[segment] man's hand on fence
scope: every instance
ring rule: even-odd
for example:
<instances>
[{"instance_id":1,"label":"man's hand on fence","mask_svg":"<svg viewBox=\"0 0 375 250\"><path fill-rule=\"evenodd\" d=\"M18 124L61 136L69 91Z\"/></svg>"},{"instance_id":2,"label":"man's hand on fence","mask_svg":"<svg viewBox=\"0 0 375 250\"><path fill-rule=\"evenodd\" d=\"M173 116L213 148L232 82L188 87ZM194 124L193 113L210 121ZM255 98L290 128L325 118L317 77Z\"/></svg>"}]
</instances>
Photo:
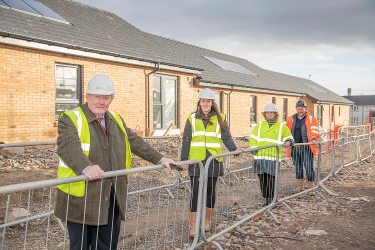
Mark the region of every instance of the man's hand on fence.
<instances>
[{"instance_id":1,"label":"man's hand on fence","mask_svg":"<svg viewBox=\"0 0 375 250\"><path fill-rule=\"evenodd\" d=\"M234 156L238 156L245 151L245 148L238 148L233 152L237 152L239 153L234 155Z\"/></svg>"},{"instance_id":2,"label":"man's hand on fence","mask_svg":"<svg viewBox=\"0 0 375 250\"><path fill-rule=\"evenodd\" d=\"M168 170L172 170L171 169L170 165L177 165L177 163L173 160L172 159L163 157L159 162L159 164L161 164L168 168Z\"/></svg>"},{"instance_id":3,"label":"man's hand on fence","mask_svg":"<svg viewBox=\"0 0 375 250\"><path fill-rule=\"evenodd\" d=\"M317 143L319 142L315 139L314 138L311 142L315 145L319 144Z\"/></svg>"},{"instance_id":4,"label":"man's hand on fence","mask_svg":"<svg viewBox=\"0 0 375 250\"><path fill-rule=\"evenodd\" d=\"M291 141L287 140L289 141L287 141L284 143L284 147L287 148L291 146L292 145Z\"/></svg>"},{"instance_id":5,"label":"man's hand on fence","mask_svg":"<svg viewBox=\"0 0 375 250\"><path fill-rule=\"evenodd\" d=\"M100 165L89 165L91 166L87 166L82 172L88 179L88 180L101 179L104 175L104 171L98 166Z\"/></svg>"}]
</instances>

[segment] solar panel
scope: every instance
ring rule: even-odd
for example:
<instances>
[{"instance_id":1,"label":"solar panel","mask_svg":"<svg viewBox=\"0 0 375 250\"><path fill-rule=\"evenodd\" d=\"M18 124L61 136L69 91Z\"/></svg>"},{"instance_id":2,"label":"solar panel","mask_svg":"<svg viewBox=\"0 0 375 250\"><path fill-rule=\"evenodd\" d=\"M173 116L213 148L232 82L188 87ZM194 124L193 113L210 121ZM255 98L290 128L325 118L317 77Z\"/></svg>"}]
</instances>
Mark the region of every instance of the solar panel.
<instances>
[{"instance_id":1,"label":"solar panel","mask_svg":"<svg viewBox=\"0 0 375 250\"><path fill-rule=\"evenodd\" d=\"M253 75L257 75L255 74L246 68L236 63L231 62L210 57L206 56L202 56L205 58L223 69L229 70L237 72L249 74Z\"/></svg>"},{"instance_id":2,"label":"solar panel","mask_svg":"<svg viewBox=\"0 0 375 250\"><path fill-rule=\"evenodd\" d=\"M1 1L5 3L4 5L9 7L12 8L35 14L39 14L36 10L31 7L21 0L3 0Z\"/></svg>"},{"instance_id":3,"label":"solar panel","mask_svg":"<svg viewBox=\"0 0 375 250\"><path fill-rule=\"evenodd\" d=\"M55 19L67 22L65 19L53 11L43 4L34 0L0 0L0 5L2 5L8 7L15 10L20 10L28 13L32 13L32 14L41 16Z\"/></svg>"},{"instance_id":4,"label":"solar panel","mask_svg":"<svg viewBox=\"0 0 375 250\"><path fill-rule=\"evenodd\" d=\"M6 4L6 3L1 0L0 0L0 4L1 6L5 6L9 8L10 8L10 6Z\"/></svg>"},{"instance_id":5,"label":"solar panel","mask_svg":"<svg viewBox=\"0 0 375 250\"><path fill-rule=\"evenodd\" d=\"M30 6L35 9L42 15L46 17L48 17L63 21L67 21L62 17L49 8L43 4L34 0L24 0L22 1L26 3Z\"/></svg>"},{"instance_id":6,"label":"solar panel","mask_svg":"<svg viewBox=\"0 0 375 250\"><path fill-rule=\"evenodd\" d=\"M305 83L303 83L304 85L312 89L317 92L326 93L327 93L326 91L322 89L317 86L311 84Z\"/></svg>"}]
</instances>

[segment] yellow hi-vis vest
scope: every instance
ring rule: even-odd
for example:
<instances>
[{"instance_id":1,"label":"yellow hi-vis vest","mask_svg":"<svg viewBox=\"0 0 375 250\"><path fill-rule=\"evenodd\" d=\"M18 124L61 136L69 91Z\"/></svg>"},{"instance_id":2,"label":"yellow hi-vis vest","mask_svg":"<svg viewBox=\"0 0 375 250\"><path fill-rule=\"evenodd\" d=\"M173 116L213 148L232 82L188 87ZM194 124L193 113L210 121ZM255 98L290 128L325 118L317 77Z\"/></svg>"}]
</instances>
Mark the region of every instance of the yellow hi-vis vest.
<instances>
[{"instance_id":1,"label":"yellow hi-vis vest","mask_svg":"<svg viewBox=\"0 0 375 250\"><path fill-rule=\"evenodd\" d=\"M195 113L189 115L189 120L191 124L192 130L192 138L190 148L189 156L189 160L198 160L202 161L206 159L206 148L210 153L211 155L222 154L221 141L222 143L221 136L221 131L217 115L214 115L210 118L213 124L211 125L208 124L205 129L204 124L201 119L195 119ZM220 162L222 161L222 157L218 158L215 159ZM221 114L223 120L225 120L225 115Z\"/></svg>"},{"instance_id":2,"label":"yellow hi-vis vest","mask_svg":"<svg viewBox=\"0 0 375 250\"><path fill-rule=\"evenodd\" d=\"M61 114L60 113L60 117L65 114L69 116L76 128L79 136L83 153L87 156L89 156L90 144L90 132L87 120L85 115L80 107L76 108L77 109L67 111ZM83 197L85 193L85 181L79 181L81 182L70 183L57 185L58 189L73 196ZM119 127L123 132L125 136L126 156L126 164L125 168L128 169L130 168L132 161L131 149L129 143L127 134L124 125L120 116L114 112L109 111L110 115L114 118L117 123ZM77 175L73 170L64 163L64 162L59 155L59 164L57 174L57 178L63 178L72 177Z\"/></svg>"},{"instance_id":3,"label":"yellow hi-vis vest","mask_svg":"<svg viewBox=\"0 0 375 250\"><path fill-rule=\"evenodd\" d=\"M274 144L280 145L287 140L293 140L291 133L287 127L279 121L278 121L270 127L267 121L263 120L256 125L251 134L249 144L250 148L266 146ZM270 147L272 148L267 148L259 150L255 156L254 154L254 159L260 159L271 160L276 161L277 155L276 147ZM281 161L283 152L283 148L281 146L279 153L279 161Z\"/></svg>"}]
</instances>

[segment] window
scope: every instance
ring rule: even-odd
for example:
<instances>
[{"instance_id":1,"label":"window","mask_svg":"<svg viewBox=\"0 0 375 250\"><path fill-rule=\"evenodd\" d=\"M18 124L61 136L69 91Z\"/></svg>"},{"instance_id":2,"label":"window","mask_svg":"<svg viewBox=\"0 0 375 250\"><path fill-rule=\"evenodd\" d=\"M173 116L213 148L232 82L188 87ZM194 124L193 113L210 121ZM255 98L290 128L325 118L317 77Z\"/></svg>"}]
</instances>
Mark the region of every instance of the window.
<instances>
[{"instance_id":1,"label":"window","mask_svg":"<svg viewBox=\"0 0 375 250\"><path fill-rule=\"evenodd\" d=\"M339 107L338 114L338 116L341 116L341 107Z\"/></svg>"},{"instance_id":2,"label":"window","mask_svg":"<svg viewBox=\"0 0 375 250\"><path fill-rule=\"evenodd\" d=\"M55 64L55 86L56 90L55 103L55 120L58 120L60 114L67 110L73 109L77 107L77 106L81 104L81 86L80 67L75 65Z\"/></svg>"},{"instance_id":3,"label":"window","mask_svg":"<svg viewBox=\"0 0 375 250\"><path fill-rule=\"evenodd\" d=\"M351 122L350 120L350 125L354 126L357 125L358 125L358 117L352 117L350 118Z\"/></svg>"},{"instance_id":4,"label":"window","mask_svg":"<svg viewBox=\"0 0 375 250\"><path fill-rule=\"evenodd\" d=\"M351 105L351 110L354 111L358 111L359 110L358 106L354 106L356 105L352 106Z\"/></svg>"},{"instance_id":5,"label":"window","mask_svg":"<svg viewBox=\"0 0 375 250\"><path fill-rule=\"evenodd\" d=\"M153 102L153 129L164 129L168 128L173 123L177 127L177 77L158 75L154 75L153 78L152 96Z\"/></svg>"},{"instance_id":6,"label":"window","mask_svg":"<svg viewBox=\"0 0 375 250\"><path fill-rule=\"evenodd\" d=\"M276 97L272 97L272 103L276 105Z\"/></svg>"},{"instance_id":7,"label":"window","mask_svg":"<svg viewBox=\"0 0 375 250\"><path fill-rule=\"evenodd\" d=\"M283 110L282 117L282 121L285 122L287 121L287 116L288 104L288 100L287 98L283 98Z\"/></svg>"},{"instance_id":8,"label":"window","mask_svg":"<svg viewBox=\"0 0 375 250\"><path fill-rule=\"evenodd\" d=\"M250 96L250 124L255 124L256 122L256 96Z\"/></svg>"},{"instance_id":9,"label":"window","mask_svg":"<svg viewBox=\"0 0 375 250\"><path fill-rule=\"evenodd\" d=\"M215 101L218 107L220 112L222 112L222 92L214 92L215 96Z\"/></svg>"},{"instance_id":10,"label":"window","mask_svg":"<svg viewBox=\"0 0 375 250\"><path fill-rule=\"evenodd\" d=\"M334 104L329 104L329 120L330 118L329 122L333 122L333 123L335 122L334 118L335 120L334 112L335 114L335 109Z\"/></svg>"},{"instance_id":11,"label":"window","mask_svg":"<svg viewBox=\"0 0 375 250\"><path fill-rule=\"evenodd\" d=\"M317 108L317 119L320 126L323 127L323 109L324 111L323 105L318 105Z\"/></svg>"}]
</instances>

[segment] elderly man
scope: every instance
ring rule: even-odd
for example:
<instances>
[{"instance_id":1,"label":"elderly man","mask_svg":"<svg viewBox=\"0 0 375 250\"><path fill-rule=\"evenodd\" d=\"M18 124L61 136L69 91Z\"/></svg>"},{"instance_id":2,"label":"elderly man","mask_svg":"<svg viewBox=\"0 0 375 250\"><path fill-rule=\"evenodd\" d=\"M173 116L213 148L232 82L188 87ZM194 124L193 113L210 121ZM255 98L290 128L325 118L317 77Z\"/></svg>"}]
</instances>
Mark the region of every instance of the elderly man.
<instances>
[{"instance_id":1,"label":"elderly man","mask_svg":"<svg viewBox=\"0 0 375 250\"><path fill-rule=\"evenodd\" d=\"M131 154L133 153L154 164L161 164L169 168L169 163L176 164L173 160L166 158L125 125L121 116L114 112L108 110L115 93L114 85L108 76L97 74L89 81L86 93L86 103L76 109L64 112L60 117L58 123L58 129L57 150L60 161L58 169L58 178L64 178L84 174L90 181L58 185L55 212L57 217L67 221L70 240L70 249L116 249L120 230L121 219L125 218L127 191L127 176L102 179L104 172L129 168L131 164Z\"/></svg>"},{"instance_id":2,"label":"elderly man","mask_svg":"<svg viewBox=\"0 0 375 250\"><path fill-rule=\"evenodd\" d=\"M293 147L291 154L296 170L297 188L293 191L297 193L304 190L304 177L303 164L306 170L306 175L308 183L308 188L314 188L314 182L313 156L317 155L316 144L319 137L319 127L317 119L308 113L306 109L306 102L301 99L296 102L296 114L287 118L286 126L291 130L295 143L313 143L308 146ZM315 192L310 192L310 195L315 195ZM290 153L287 155L290 156Z\"/></svg>"}]
</instances>

